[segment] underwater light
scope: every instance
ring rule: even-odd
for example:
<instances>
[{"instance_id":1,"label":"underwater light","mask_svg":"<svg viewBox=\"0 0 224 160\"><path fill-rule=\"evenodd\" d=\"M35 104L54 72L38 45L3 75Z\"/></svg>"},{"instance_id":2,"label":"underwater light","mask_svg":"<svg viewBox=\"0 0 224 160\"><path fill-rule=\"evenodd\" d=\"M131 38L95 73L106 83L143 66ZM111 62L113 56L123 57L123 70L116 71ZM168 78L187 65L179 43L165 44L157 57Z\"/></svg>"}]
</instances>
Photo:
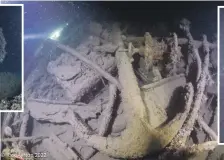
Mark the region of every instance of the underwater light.
<instances>
[{"instance_id":1,"label":"underwater light","mask_svg":"<svg viewBox=\"0 0 224 160\"><path fill-rule=\"evenodd\" d=\"M69 24L70 23L66 23L60 26L60 27L55 30L53 30L55 31L51 33L48 38L54 40L58 40L59 38L59 36L60 38L63 31Z\"/></svg>"},{"instance_id":2,"label":"underwater light","mask_svg":"<svg viewBox=\"0 0 224 160\"><path fill-rule=\"evenodd\" d=\"M60 28L56 30L48 37L53 40L57 40L60 36L63 29L64 28Z\"/></svg>"},{"instance_id":3,"label":"underwater light","mask_svg":"<svg viewBox=\"0 0 224 160\"><path fill-rule=\"evenodd\" d=\"M42 33L38 34L25 34L24 36L24 40L28 40L37 39L42 39L46 38L46 34L45 33Z\"/></svg>"}]
</instances>

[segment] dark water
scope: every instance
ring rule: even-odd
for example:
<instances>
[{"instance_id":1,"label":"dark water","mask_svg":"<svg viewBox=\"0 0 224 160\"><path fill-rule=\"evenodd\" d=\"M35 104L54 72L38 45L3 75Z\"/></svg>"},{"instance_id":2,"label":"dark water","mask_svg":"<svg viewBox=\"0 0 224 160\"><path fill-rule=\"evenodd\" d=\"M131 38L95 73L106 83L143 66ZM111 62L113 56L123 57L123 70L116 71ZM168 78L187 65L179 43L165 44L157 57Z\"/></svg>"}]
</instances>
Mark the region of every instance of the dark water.
<instances>
[{"instance_id":1,"label":"dark water","mask_svg":"<svg viewBox=\"0 0 224 160\"><path fill-rule=\"evenodd\" d=\"M154 33L157 36L167 36L171 32L176 31L178 35L183 36L178 27L179 20L184 17L189 19L192 23L192 33L195 39L200 39L202 34L207 33L209 41L216 32L217 26L217 5L222 5L224 2L10 2L13 3L23 3L25 12L25 34L33 34L50 33L57 27L66 23L68 23L74 26L90 19L102 21L115 20L128 23L132 26L135 26L140 29L133 31L139 35L143 35L148 28L158 27L155 25L161 23L166 25L166 31ZM28 64L32 64L33 58L33 54L42 41L43 40L38 39L34 40L25 41L25 70L30 68ZM143 25L146 29L146 30L143 29Z\"/></svg>"},{"instance_id":2,"label":"dark water","mask_svg":"<svg viewBox=\"0 0 224 160\"><path fill-rule=\"evenodd\" d=\"M178 22L179 24L180 19L185 18L189 19L192 23L192 33L195 39L200 39L201 34L206 33L210 37L216 32L217 28L217 5L224 4L224 2L127 2L98 2L100 6L105 8L109 8L110 13L110 17L111 17L115 20L129 22L140 27L141 26L148 26L150 27L157 24L161 22L165 24L169 32L177 32L181 35L179 31L179 27Z\"/></svg>"},{"instance_id":3,"label":"dark water","mask_svg":"<svg viewBox=\"0 0 224 160\"><path fill-rule=\"evenodd\" d=\"M200 37L203 33L207 34L209 38L213 36L214 33L216 33L217 25L217 5L224 4L224 2L18 2L24 4L25 14L25 34L30 34L49 33L57 27L68 22L77 25L83 21L81 20L88 20L90 19L102 21L115 20L129 23L130 25L139 26L139 32L143 32L141 26L148 26L148 28L152 27L159 23L165 23L168 32L179 32L178 26L179 20L184 17L189 19L192 23L192 33L196 39L200 39ZM25 50L29 50L24 54L31 54L33 48L39 44L39 40L26 42L25 46ZM10 3L16 3L15 1Z\"/></svg>"},{"instance_id":4,"label":"dark water","mask_svg":"<svg viewBox=\"0 0 224 160\"><path fill-rule=\"evenodd\" d=\"M21 60L22 52L21 43L22 41L21 36L22 26L21 28L22 23L21 19L22 13L21 15L22 10L20 6L0 6L0 27L3 28L3 33L7 43L6 48L7 55L3 63L3 64L0 65L0 72L3 71L7 71L15 73L19 75L21 75Z\"/></svg>"}]
</instances>

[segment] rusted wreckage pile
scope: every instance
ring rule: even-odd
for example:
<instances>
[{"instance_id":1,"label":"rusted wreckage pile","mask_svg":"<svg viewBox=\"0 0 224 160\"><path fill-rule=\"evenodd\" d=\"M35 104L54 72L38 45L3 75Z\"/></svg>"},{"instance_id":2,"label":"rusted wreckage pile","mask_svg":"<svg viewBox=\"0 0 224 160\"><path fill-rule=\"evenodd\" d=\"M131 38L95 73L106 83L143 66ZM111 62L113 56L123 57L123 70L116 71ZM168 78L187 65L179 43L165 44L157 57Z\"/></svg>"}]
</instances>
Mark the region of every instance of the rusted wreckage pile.
<instances>
[{"instance_id":1,"label":"rusted wreckage pile","mask_svg":"<svg viewBox=\"0 0 224 160\"><path fill-rule=\"evenodd\" d=\"M45 61L30 74L25 85L26 99L25 114L15 114L9 113L4 116L3 131L3 141L6 145L5 152L42 153L38 156L45 156L49 159L89 159L140 158L152 155L163 150L159 158L164 159L169 157L198 156L205 152L216 148L217 142L216 127L216 105L212 104L217 94L213 91L216 83L212 74L216 73L216 65L211 61L211 57L216 53L216 44L208 42L205 34L202 41L195 41L190 32L190 22L184 19L180 22L180 28L184 31L186 38L180 38L174 33L171 37L161 40L152 36L148 31L143 37L125 36L118 23L114 23L111 28L106 28L98 23L90 23L88 31L91 35L75 49L57 42L49 40L45 42L64 51L53 59ZM193 139L192 132L201 136ZM30 151L27 146L32 146ZM188 47L183 51L184 46Z\"/></svg>"}]
</instances>

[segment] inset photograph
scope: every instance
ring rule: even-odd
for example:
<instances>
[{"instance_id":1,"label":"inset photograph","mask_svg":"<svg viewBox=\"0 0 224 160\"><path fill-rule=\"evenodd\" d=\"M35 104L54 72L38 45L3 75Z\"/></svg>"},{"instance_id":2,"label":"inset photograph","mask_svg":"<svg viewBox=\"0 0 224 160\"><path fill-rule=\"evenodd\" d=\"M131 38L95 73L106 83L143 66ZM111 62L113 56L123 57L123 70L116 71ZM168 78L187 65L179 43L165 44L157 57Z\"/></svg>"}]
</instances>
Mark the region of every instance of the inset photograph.
<instances>
[{"instance_id":1,"label":"inset photograph","mask_svg":"<svg viewBox=\"0 0 224 160\"><path fill-rule=\"evenodd\" d=\"M0 4L0 112L16 111L22 111L23 107L22 106L22 72L23 42L23 4L11 5L6 5Z\"/></svg>"},{"instance_id":2,"label":"inset photograph","mask_svg":"<svg viewBox=\"0 0 224 160\"><path fill-rule=\"evenodd\" d=\"M219 110L219 119L220 123L219 130L219 136L220 134L219 141L220 143L224 144L224 83L221 82L224 82L224 6L220 6L218 7L218 11L219 19L218 17L219 25L219 57L219 64L220 70L219 88L220 92L219 97L220 101Z\"/></svg>"}]
</instances>

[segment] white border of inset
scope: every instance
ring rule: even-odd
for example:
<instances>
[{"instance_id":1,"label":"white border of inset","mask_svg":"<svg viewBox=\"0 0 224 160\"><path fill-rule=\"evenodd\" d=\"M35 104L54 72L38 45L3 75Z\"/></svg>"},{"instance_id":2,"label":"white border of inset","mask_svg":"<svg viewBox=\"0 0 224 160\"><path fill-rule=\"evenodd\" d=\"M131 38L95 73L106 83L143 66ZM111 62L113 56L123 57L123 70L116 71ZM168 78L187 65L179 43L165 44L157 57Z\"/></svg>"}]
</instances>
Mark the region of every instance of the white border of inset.
<instances>
[{"instance_id":1,"label":"white border of inset","mask_svg":"<svg viewBox=\"0 0 224 160\"><path fill-rule=\"evenodd\" d=\"M217 18L217 34L218 32L217 37L218 41L216 42L218 43L217 46L218 53L217 51L218 57L217 55L218 59L218 63L217 67L218 65L217 69L218 67L218 72L217 76L218 76L217 80L218 88L217 86L218 90L218 110L217 108L218 115L217 113L218 117L217 115L218 119L217 122L218 138L218 145L224 145L224 143L220 143L220 8L224 8L224 6L218 6L217 9L218 7Z\"/></svg>"},{"instance_id":2,"label":"white border of inset","mask_svg":"<svg viewBox=\"0 0 224 160\"><path fill-rule=\"evenodd\" d=\"M22 62L21 66L22 72L21 80L22 86L22 92L21 96L22 94L21 100L22 98L22 109L20 110L0 110L0 114L2 112L24 112L24 4L1 4L0 2L0 6L20 6L21 8L21 20L22 18L21 25L21 46L22 44L21 50L22 54L21 52Z\"/></svg>"}]
</instances>

